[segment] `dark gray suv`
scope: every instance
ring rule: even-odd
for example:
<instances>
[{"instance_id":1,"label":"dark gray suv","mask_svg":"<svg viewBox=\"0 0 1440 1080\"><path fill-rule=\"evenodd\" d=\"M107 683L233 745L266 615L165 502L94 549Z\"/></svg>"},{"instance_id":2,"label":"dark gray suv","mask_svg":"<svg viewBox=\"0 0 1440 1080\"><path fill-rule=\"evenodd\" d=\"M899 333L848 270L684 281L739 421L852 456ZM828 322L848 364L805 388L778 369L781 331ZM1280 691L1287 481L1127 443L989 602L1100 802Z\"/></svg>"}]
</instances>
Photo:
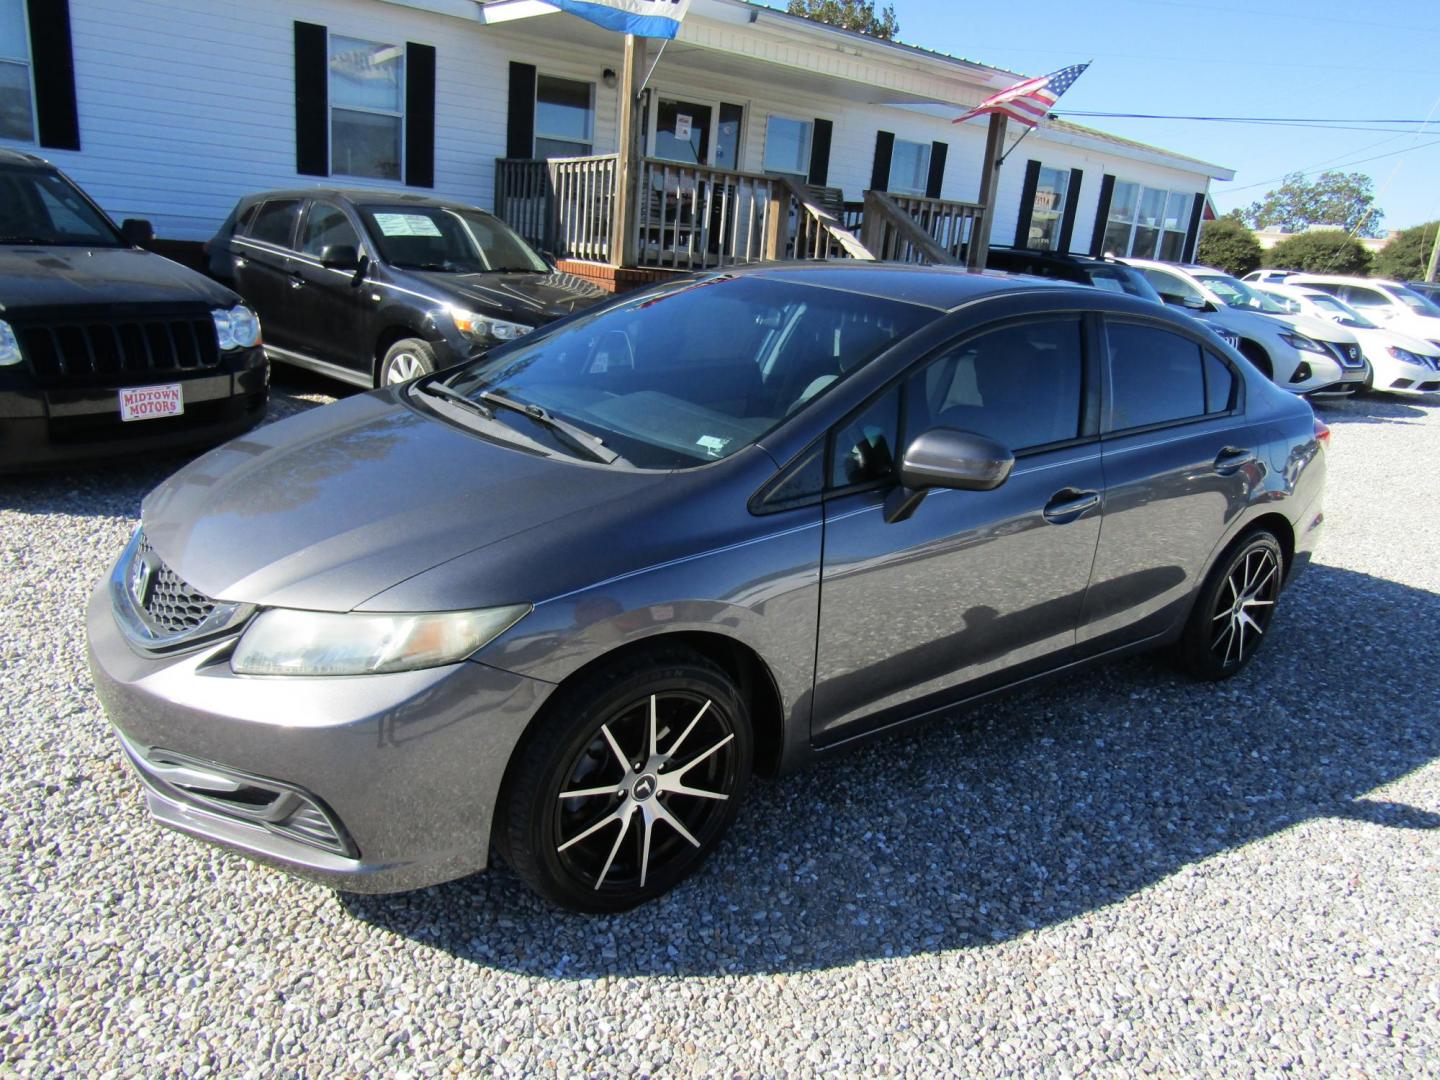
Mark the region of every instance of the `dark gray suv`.
<instances>
[{"instance_id":1,"label":"dark gray suv","mask_svg":"<svg viewBox=\"0 0 1440 1080\"><path fill-rule=\"evenodd\" d=\"M346 400L259 430L196 461L146 498L141 527L89 607L90 658L98 690L161 822L346 890L390 892L481 870L493 844L529 884L557 903L588 911L619 910L660 894L693 871L731 824L753 771L774 774L881 730L1086 661L1168 646L1196 677L1222 679L1242 670L1263 642L1283 583L1307 561L1319 532L1327 432L1310 411L1191 319L1146 301L1087 288L928 268L851 265L777 266L657 286L550 326L455 370Z\"/></svg>"}]
</instances>

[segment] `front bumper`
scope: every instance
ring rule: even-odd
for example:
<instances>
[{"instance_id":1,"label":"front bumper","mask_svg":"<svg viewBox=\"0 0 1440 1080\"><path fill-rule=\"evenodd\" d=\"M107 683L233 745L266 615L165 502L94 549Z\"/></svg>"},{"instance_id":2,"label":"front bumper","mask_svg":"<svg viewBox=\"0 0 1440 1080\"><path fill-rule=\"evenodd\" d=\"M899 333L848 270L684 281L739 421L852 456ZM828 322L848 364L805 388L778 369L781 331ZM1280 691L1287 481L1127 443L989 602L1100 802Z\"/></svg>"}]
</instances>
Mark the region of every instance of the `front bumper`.
<instances>
[{"instance_id":1,"label":"front bumper","mask_svg":"<svg viewBox=\"0 0 1440 1080\"><path fill-rule=\"evenodd\" d=\"M227 660L233 637L177 655L145 655L131 646L114 620L107 581L93 592L88 611L89 660L98 695L145 787L148 808L160 823L332 887L358 892L397 892L450 880L486 867L493 811L508 761L526 726L554 687L474 662L399 674L334 678L248 677L233 675ZM243 806L228 811L223 797L200 797L174 778L175 756L194 766L190 774L204 776L208 762L221 777L250 776L260 788L286 789L334 824L342 842L328 847L298 839L306 830L277 828Z\"/></svg>"},{"instance_id":2,"label":"front bumper","mask_svg":"<svg viewBox=\"0 0 1440 1080\"><path fill-rule=\"evenodd\" d=\"M201 372L113 375L92 385L37 386L25 371L13 368L0 384L0 471L21 471L111 458L118 454L139 455L216 444L250 429L263 419L268 399L269 369L261 347L230 353L221 367ZM176 381L181 384L185 410L181 416L125 422L119 416L118 388Z\"/></svg>"}]
</instances>

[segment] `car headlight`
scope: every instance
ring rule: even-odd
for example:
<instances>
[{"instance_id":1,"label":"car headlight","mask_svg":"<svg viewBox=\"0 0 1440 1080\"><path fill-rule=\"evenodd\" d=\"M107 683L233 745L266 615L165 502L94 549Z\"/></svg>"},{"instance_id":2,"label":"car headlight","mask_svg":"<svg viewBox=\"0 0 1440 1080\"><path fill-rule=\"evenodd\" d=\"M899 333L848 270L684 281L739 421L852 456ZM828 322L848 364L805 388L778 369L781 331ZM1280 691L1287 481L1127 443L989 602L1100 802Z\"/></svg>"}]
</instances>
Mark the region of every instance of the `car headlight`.
<instances>
[{"instance_id":1,"label":"car headlight","mask_svg":"<svg viewBox=\"0 0 1440 1080\"><path fill-rule=\"evenodd\" d=\"M449 612L390 614L316 612L276 608L262 611L244 632L231 658L232 671L243 675L333 676L388 673L440 666L461 661L514 625L532 609L524 604L487 609Z\"/></svg>"},{"instance_id":2,"label":"car headlight","mask_svg":"<svg viewBox=\"0 0 1440 1080\"><path fill-rule=\"evenodd\" d=\"M8 322L0 321L0 366L11 366L19 364L23 359L17 338Z\"/></svg>"},{"instance_id":3,"label":"car headlight","mask_svg":"<svg viewBox=\"0 0 1440 1080\"><path fill-rule=\"evenodd\" d=\"M1392 358L1406 363L1417 364L1420 366L1428 366L1423 358L1407 350L1397 346L1391 346L1387 347L1387 352Z\"/></svg>"},{"instance_id":4,"label":"car headlight","mask_svg":"<svg viewBox=\"0 0 1440 1080\"><path fill-rule=\"evenodd\" d=\"M1328 350L1318 342L1303 335L1292 333L1281 333L1280 338L1293 348L1298 350L1330 355Z\"/></svg>"},{"instance_id":5,"label":"car headlight","mask_svg":"<svg viewBox=\"0 0 1440 1080\"><path fill-rule=\"evenodd\" d=\"M504 342L512 340L530 332L534 327L503 320L496 319L463 309L451 307L447 311L457 330L469 339L481 342Z\"/></svg>"},{"instance_id":6,"label":"car headlight","mask_svg":"<svg viewBox=\"0 0 1440 1080\"><path fill-rule=\"evenodd\" d=\"M242 304L232 308L212 311L219 347L223 351L252 347L260 343L261 333L258 317L252 310Z\"/></svg>"}]
</instances>

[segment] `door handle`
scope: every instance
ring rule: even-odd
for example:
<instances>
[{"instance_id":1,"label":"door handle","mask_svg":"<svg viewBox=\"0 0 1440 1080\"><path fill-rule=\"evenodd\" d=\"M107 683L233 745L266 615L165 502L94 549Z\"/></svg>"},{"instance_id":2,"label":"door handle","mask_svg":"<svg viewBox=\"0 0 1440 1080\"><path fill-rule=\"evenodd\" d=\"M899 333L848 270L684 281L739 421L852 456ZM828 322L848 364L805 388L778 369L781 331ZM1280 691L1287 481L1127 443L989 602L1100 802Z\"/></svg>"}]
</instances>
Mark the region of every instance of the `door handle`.
<instances>
[{"instance_id":1,"label":"door handle","mask_svg":"<svg viewBox=\"0 0 1440 1080\"><path fill-rule=\"evenodd\" d=\"M297 274L291 274L290 279L290 285L292 289L300 289L304 287L306 283L304 279Z\"/></svg>"},{"instance_id":2,"label":"door handle","mask_svg":"<svg viewBox=\"0 0 1440 1080\"><path fill-rule=\"evenodd\" d=\"M242 269L248 265L248 260L243 257L238 255L233 258L233 263L236 269Z\"/></svg>"},{"instance_id":3,"label":"door handle","mask_svg":"<svg viewBox=\"0 0 1440 1080\"><path fill-rule=\"evenodd\" d=\"M1054 494L1041 512L1043 516L1051 524L1063 524L1073 521L1100 504L1100 494L1095 491L1066 488Z\"/></svg>"},{"instance_id":4,"label":"door handle","mask_svg":"<svg viewBox=\"0 0 1440 1080\"><path fill-rule=\"evenodd\" d=\"M1248 449L1230 446L1226 446L1218 454L1214 463L1214 471L1221 475L1230 475L1238 471L1256 460L1256 455L1254 451Z\"/></svg>"}]
</instances>

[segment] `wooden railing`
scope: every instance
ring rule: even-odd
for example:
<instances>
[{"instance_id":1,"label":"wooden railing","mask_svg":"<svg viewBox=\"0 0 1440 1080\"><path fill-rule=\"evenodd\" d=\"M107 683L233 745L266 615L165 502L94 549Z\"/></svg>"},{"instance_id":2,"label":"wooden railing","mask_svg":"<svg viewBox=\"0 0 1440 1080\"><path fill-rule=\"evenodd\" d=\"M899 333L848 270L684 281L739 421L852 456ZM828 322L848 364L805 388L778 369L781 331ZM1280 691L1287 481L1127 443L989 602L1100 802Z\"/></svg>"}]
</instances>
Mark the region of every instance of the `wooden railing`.
<instances>
[{"instance_id":1,"label":"wooden railing","mask_svg":"<svg viewBox=\"0 0 1440 1080\"><path fill-rule=\"evenodd\" d=\"M495 212L531 244L558 256L604 262L610 259L610 227L616 211L617 155L541 160L499 159L496 163Z\"/></svg>"},{"instance_id":2,"label":"wooden railing","mask_svg":"<svg viewBox=\"0 0 1440 1080\"><path fill-rule=\"evenodd\" d=\"M772 177L645 158L639 167L633 229L637 262L642 266L691 270L713 268L774 258L783 245L785 229L782 182Z\"/></svg>"},{"instance_id":3,"label":"wooden railing","mask_svg":"<svg viewBox=\"0 0 1440 1080\"><path fill-rule=\"evenodd\" d=\"M788 179L781 179L780 183L788 199L793 219L790 239L784 255L797 259L819 259L850 258L873 260L874 256L846 225L843 219L843 199L840 206L840 215L817 200L811 190Z\"/></svg>"},{"instance_id":4,"label":"wooden railing","mask_svg":"<svg viewBox=\"0 0 1440 1080\"><path fill-rule=\"evenodd\" d=\"M979 204L871 191L866 191L861 241L879 259L907 262L946 264L963 264L983 222L984 207Z\"/></svg>"}]
</instances>

